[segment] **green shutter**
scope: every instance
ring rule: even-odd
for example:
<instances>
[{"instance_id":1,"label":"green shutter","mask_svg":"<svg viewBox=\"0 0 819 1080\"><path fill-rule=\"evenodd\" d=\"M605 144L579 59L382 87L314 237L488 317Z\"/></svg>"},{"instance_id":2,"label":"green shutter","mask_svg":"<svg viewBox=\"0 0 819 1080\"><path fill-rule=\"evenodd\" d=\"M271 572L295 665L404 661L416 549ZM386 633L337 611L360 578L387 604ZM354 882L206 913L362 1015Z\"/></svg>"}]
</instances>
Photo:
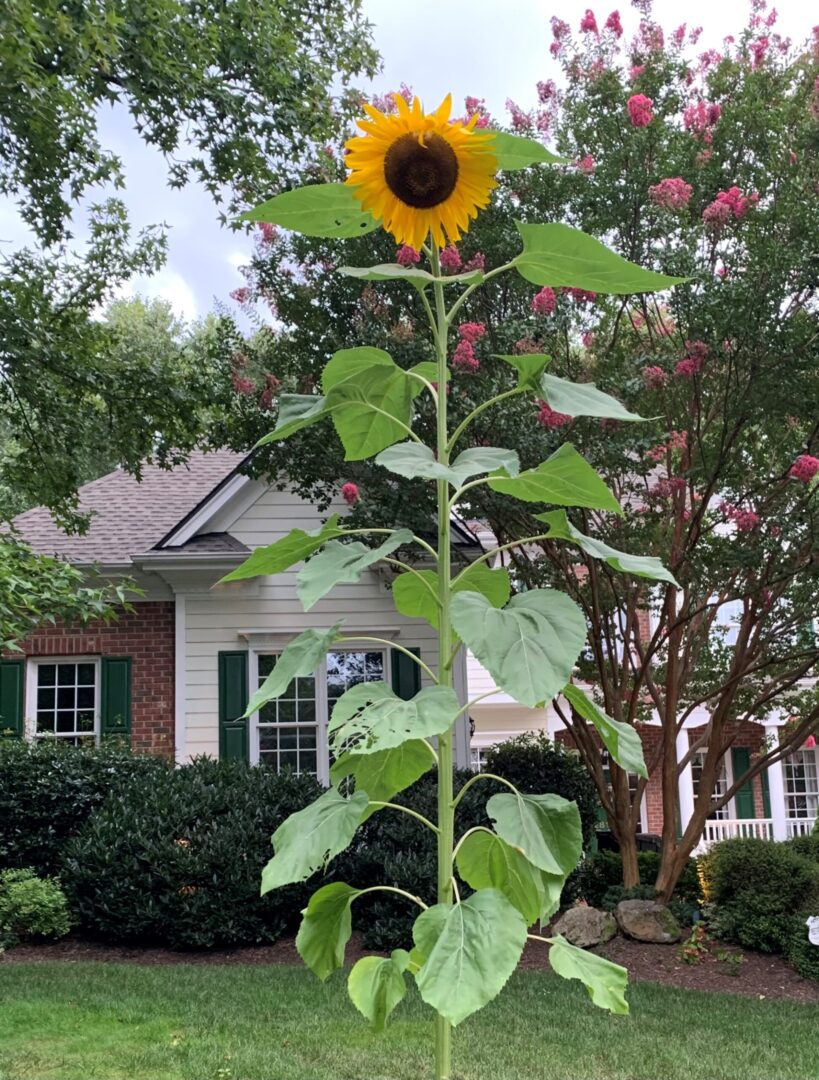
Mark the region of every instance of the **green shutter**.
<instances>
[{"instance_id":1,"label":"green shutter","mask_svg":"<svg viewBox=\"0 0 819 1080\"><path fill-rule=\"evenodd\" d=\"M392 649L391 654L392 687L394 692L404 700L410 700L421 690L421 670L418 664L400 650ZM409 651L420 657L420 649L414 648Z\"/></svg>"},{"instance_id":2,"label":"green shutter","mask_svg":"<svg viewBox=\"0 0 819 1080\"><path fill-rule=\"evenodd\" d=\"M248 702L248 655L246 651L231 651L218 653L219 707L219 749L220 759L249 761L248 722L243 716Z\"/></svg>"},{"instance_id":3,"label":"green shutter","mask_svg":"<svg viewBox=\"0 0 819 1080\"><path fill-rule=\"evenodd\" d=\"M0 736L12 736L19 737L23 736L24 661L0 661Z\"/></svg>"},{"instance_id":4,"label":"green shutter","mask_svg":"<svg viewBox=\"0 0 819 1080\"><path fill-rule=\"evenodd\" d=\"M131 729L131 657L103 657L101 661L100 713L102 736L114 736L129 737Z\"/></svg>"},{"instance_id":5,"label":"green shutter","mask_svg":"<svg viewBox=\"0 0 819 1080\"><path fill-rule=\"evenodd\" d=\"M768 769L764 769L760 772L764 817L769 819L772 817L771 808Z\"/></svg>"},{"instance_id":6,"label":"green shutter","mask_svg":"<svg viewBox=\"0 0 819 1080\"><path fill-rule=\"evenodd\" d=\"M734 798L737 818L746 819L756 817L755 807L752 783L748 782L737 791ZM734 780L743 775L750 767L750 751L746 748L732 748L732 760Z\"/></svg>"}]
</instances>

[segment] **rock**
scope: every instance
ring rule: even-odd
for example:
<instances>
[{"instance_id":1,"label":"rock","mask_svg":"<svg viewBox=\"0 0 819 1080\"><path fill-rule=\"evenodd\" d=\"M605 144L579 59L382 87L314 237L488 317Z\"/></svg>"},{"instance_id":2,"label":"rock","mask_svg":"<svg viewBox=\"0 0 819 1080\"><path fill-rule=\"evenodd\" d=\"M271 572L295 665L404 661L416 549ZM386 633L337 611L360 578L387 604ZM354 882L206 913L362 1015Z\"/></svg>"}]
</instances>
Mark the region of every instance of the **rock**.
<instances>
[{"instance_id":1,"label":"rock","mask_svg":"<svg viewBox=\"0 0 819 1080\"><path fill-rule=\"evenodd\" d=\"M624 934L638 941L645 942L670 944L679 941L681 937L681 928L676 918L665 906L655 901L635 899L620 901L615 911L616 922Z\"/></svg>"},{"instance_id":2,"label":"rock","mask_svg":"<svg viewBox=\"0 0 819 1080\"><path fill-rule=\"evenodd\" d=\"M584 948L608 942L617 932L616 920L611 913L588 906L579 905L568 909L554 926L554 932L563 936L573 945Z\"/></svg>"}]
</instances>

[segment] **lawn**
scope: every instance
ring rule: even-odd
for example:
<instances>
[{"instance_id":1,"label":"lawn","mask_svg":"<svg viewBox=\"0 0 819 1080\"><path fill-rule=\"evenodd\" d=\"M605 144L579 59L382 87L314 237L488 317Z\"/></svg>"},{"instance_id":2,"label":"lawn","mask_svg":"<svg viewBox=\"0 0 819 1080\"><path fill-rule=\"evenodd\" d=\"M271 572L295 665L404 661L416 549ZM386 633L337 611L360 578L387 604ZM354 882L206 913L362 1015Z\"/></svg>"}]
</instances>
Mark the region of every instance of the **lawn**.
<instances>
[{"instance_id":1,"label":"lawn","mask_svg":"<svg viewBox=\"0 0 819 1080\"><path fill-rule=\"evenodd\" d=\"M342 977L322 985L303 969L285 967L180 965L151 967L92 963L0 964L0 1080L374 1080L424 1080L431 1077L428 1014L415 994L408 996L385 1035L373 1035L346 999ZM646 984L631 987L632 1016L616 1018L593 1008L581 986L562 982L550 974L520 972L497 1001L456 1030L457 1080L806 1080L819 1077L819 1006L674 990Z\"/></svg>"}]
</instances>

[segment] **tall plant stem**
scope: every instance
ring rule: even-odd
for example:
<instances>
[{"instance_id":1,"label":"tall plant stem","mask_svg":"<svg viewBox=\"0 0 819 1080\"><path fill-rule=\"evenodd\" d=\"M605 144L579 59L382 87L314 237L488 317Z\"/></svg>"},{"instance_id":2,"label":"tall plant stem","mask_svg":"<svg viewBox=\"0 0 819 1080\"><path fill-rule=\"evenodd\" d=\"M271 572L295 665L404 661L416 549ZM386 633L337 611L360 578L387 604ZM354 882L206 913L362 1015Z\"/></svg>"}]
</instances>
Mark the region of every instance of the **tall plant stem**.
<instances>
[{"instance_id":1,"label":"tall plant stem","mask_svg":"<svg viewBox=\"0 0 819 1080\"><path fill-rule=\"evenodd\" d=\"M449 730L438 738L438 824L437 899L439 903L452 904L452 858L454 837L453 778L453 723ZM437 484L439 637L438 660L438 679L441 686L452 686L452 671L450 661L451 634L450 595L450 525L449 488L447 480L439 480ZM449 461L447 414L447 349L448 323L442 284L437 279L434 284L437 379L439 389L437 405L437 460L445 466ZM448 1080L451 1076L451 1057L452 1027L447 1019L438 1014L436 1020L435 1080ZM440 260L438 246L433 242L431 254L432 271L436 279L440 278Z\"/></svg>"}]
</instances>

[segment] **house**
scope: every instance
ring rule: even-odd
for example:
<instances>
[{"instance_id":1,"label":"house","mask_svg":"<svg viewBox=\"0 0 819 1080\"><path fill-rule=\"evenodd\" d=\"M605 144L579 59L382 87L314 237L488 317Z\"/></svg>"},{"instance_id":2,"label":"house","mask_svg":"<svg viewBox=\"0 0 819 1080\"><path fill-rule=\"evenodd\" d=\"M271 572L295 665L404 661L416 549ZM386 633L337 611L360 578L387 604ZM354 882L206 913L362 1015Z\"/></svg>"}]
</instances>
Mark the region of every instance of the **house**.
<instances>
[{"instance_id":1,"label":"house","mask_svg":"<svg viewBox=\"0 0 819 1080\"><path fill-rule=\"evenodd\" d=\"M322 519L317 509L290 491L269 486L244 474L241 454L195 453L188 464L169 471L146 467L141 483L119 470L81 488L81 506L93 514L84 536L65 536L41 507L16 518L19 534L41 553L55 554L112 579L132 578L142 591L119 621L83 627L42 627L24 643L22 656L0 661L0 729L27 738L51 736L77 743L113 734L128 738L134 748L173 756L181 762L202 754L266 763L328 778L329 756L325 731L331 701L355 682L385 679L404 697L417 692L419 668L394 646L415 650L434 671L437 657L436 633L423 621L396 614L389 591L389 567L368 569L357 584L340 585L306 614L297 598L294 570L273 577L217 584L257 546L271 543L294 528L315 529ZM808 745L748 784L708 824L702 843L737 834L784 838L809 831L819 808L819 759L816 748ZM525 731L541 730L559 741L572 742L554 708L526 709L494 686L490 676L472 657L461 653L455 667L455 688L462 703L491 690L457 726L456 762L477 769L488 746ZM277 652L305 628L325 628L341 617L345 639L311 678L299 679L289 693L247 720L242 717L250 694L268 674ZM725 761L722 791L747 767L751 755L775 738L783 719L772 716L766 726L746 723ZM642 829L659 833L663 820L658 776L648 783L642 806ZM696 754L681 776L679 798L683 823L691 812L701 758ZM455 541L465 558L475 557L490 538L454 523ZM708 719L704 713L691 716L677 739L681 757ZM647 754L660 736L659 724L647 723L640 728Z\"/></svg>"}]
</instances>

